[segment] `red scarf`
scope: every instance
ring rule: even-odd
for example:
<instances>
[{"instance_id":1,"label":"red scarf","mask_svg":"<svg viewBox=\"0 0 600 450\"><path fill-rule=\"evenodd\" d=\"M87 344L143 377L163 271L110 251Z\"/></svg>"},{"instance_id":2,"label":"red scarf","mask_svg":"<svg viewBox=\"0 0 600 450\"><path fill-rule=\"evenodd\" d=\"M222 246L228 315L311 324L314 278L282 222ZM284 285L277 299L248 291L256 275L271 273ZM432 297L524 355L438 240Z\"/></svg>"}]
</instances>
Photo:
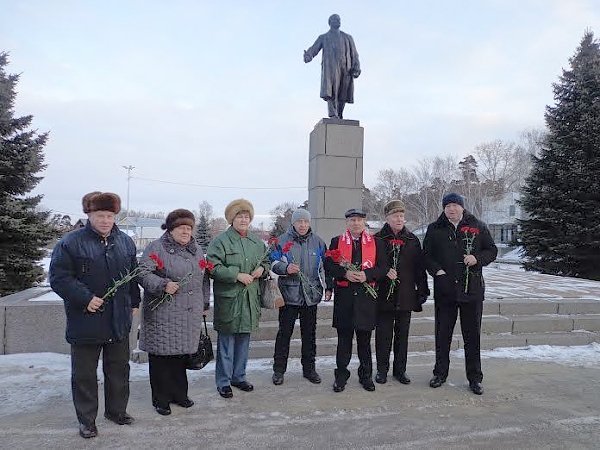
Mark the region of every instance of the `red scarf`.
<instances>
[{"instance_id":1,"label":"red scarf","mask_svg":"<svg viewBox=\"0 0 600 450\"><path fill-rule=\"evenodd\" d=\"M361 264L361 268L364 269L372 268L375 266L376 258L376 245L375 240L366 230L361 233L361 255L362 259ZM352 263L353 237L348 229L343 235L339 236L338 241L338 247L342 260ZM339 286L347 287L349 284L347 280L336 281Z\"/></svg>"}]
</instances>

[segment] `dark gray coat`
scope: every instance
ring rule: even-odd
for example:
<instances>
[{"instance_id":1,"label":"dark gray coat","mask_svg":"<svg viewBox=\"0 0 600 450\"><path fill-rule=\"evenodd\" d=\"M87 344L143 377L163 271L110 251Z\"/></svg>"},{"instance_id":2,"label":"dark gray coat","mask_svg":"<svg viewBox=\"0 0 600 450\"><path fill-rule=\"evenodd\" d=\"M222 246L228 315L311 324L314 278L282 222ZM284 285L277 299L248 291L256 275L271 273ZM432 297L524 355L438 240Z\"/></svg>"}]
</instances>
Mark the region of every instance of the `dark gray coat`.
<instances>
[{"instance_id":1,"label":"dark gray coat","mask_svg":"<svg viewBox=\"0 0 600 450\"><path fill-rule=\"evenodd\" d=\"M319 303L323 295L323 287L320 274L324 276L323 271L323 263L326 245L322 239L310 230L305 236L300 236L291 225L287 232L279 237L279 250L288 242L293 242L294 244L290 251L291 255L291 262L284 257L284 261L278 260L273 262L272 268L273 272L279 275L278 284L286 305L300 306L305 304L311 306ZM308 278L310 285L303 287L298 274L288 275L287 270L289 263L294 263L299 265L302 272Z\"/></svg>"},{"instance_id":2,"label":"dark gray coat","mask_svg":"<svg viewBox=\"0 0 600 450\"><path fill-rule=\"evenodd\" d=\"M201 331L203 311L209 308L209 298L210 284L208 274L199 268L199 261L203 259L202 249L192 240L188 245L183 246L174 241L169 232L165 232L162 237L146 246L140 264L152 264L149 255L155 253L164 263L164 269L141 276L139 282L144 289L141 332L139 345L142 350L158 355L180 355L194 353L197 349ZM170 302L164 302L152 312L150 303L164 294L164 290L168 281L177 282L190 273L194 273L191 280L177 291Z\"/></svg>"}]
</instances>

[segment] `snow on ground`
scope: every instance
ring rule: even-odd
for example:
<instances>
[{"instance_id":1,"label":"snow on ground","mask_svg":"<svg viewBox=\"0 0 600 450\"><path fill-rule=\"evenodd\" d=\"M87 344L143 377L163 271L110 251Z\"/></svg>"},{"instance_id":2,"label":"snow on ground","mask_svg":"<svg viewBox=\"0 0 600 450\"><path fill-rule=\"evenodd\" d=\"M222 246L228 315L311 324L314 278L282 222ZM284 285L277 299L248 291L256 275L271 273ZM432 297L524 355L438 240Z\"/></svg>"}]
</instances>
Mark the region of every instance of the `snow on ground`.
<instances>
[{"instance_id":1,"label":"snow on ground","mask_svg":"<svg viewBox=\"0 0 600 450\"><path fill-rule=\"evenodd\" d=\"M48 255L38 262L42 267L44 271L44 280L39 283L39 286L49 286L48 275L51 258L51 252L48 252Z\"/></svg>"},{"instance_id":2,"label":"snow on ground","mask_svg":"<svg viewBox=\"0 0 600 450\"><path fill-rule=\"evenodd\" d=\"M35 302L50 301L61 302L62 304L63 300L53 291L50 291L38 296L28 300L31 302Z\"/></svg>"},{"instance_id":3,"label":"snow on ground","mask_svg":"<svg viewBox=\"0 0 600 450\"><path fill-rule=\"evenodd\" d=\"M552 362L563 365L590 368L600 368L600 343L592 343L585 346L556 346L544 345L509 348L500 348L481 352L482 358L493 358L520 359L529 361Z\"/></svg>"},{"instance_id":4,"label":"snow on ground","mask_svg":"<svg viewBox=\"0 0 600 450\"><path fill-rule=\"evenodd\" d=\"M504 261L518 262L520 263L523 259L523 248L521 247L516 247L516 248L510 251L503 255L500 259Z\"/></svg>"},{"instance_id":5,"label":"snow on ground","mask_svg":"<svg viewBox=\"0 0 600 450\"><path fill-rule=\"evenodd\" d=\"M40 405L52 400L70 396L70 355L51 353L0 355L0 417L19 411L38 409ZM570 366L592 368L600 368L600 343L593 343L588 345L567 347L542 345L516 348L503 348L482 352L482 358L504 358L528 361L547 362ZM248 372L263 372L270 376L272 368L272 359L253 359L248 362ZM148 364L131 363L131 381L143 381L148 379ZM214 377L214 362L212 362L200 371L187 371L190 381ZM331 371L335 368L335 356L319 357L317 363L318 370ZM301 372L301 364L299 359L289 359L288 372ZM409 353L409 361L422 356L435 357L433 352ZM451 358L464 358L463 350L452 351ZM98 369L98 379L102 380L101 362ZM355 356L351 363L352 367L359 365Z\"/></svg>"}]
</instances>

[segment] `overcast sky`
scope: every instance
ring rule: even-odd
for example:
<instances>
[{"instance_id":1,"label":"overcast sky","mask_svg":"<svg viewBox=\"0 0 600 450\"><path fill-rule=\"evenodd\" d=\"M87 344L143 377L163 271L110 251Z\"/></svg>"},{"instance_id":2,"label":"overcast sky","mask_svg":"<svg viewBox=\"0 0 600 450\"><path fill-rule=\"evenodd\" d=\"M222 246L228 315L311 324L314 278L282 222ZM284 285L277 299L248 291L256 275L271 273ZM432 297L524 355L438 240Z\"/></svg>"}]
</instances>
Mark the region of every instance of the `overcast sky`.
<instances>
[{"instance_id":1,"label":"overcast sky","mask_svg":"<svg viewBox=\"0 0 600 450\"><path fill-rule=\"evenodd\" d=\"M332 12L341 14L342 30L353 35L360 56L362 73L355 83L355 104L346 106L345 118L359 120L365 129L364 176L366 186L374 186L379 169L409 167L420 157L451 153L463 157L479 143L496 139L516 140L523 129L543 127L544 106L553 103L551 86L568 64L586 29L600 24L600 4L597 0L349 1L254 1L42 0L0 0L0 50L11 52L8 73L21 73L16 108L18 114L34 114L34 127L51 133L45 150L48 167L36 192L44 194L43 205L56 211L80 217L80 197L89 190L116 191L126 202L126 165L133 165L135 177L191 184L187 186L137 179L131 181L130 208L166 212L178 207L195 209L201 200L210 201L218 215L232 198L245 197L254 203L257 214L265 214L277 204L288 200L300 203L307 198L309 131L326 113L326 103L319 98L321 55L307 65L302 60L303 51L328 29L327 18ZM235 186L228 189L200 186Z\"/></svg>"}]
</instances>

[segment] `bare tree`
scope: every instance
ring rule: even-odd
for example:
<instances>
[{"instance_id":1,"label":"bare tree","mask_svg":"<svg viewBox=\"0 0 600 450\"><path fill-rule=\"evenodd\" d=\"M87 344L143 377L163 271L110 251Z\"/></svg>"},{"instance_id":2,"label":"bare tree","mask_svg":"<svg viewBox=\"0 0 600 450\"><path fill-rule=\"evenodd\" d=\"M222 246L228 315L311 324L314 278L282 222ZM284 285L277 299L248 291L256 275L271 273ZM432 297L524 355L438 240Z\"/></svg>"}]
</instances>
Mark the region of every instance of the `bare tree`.
<instances>
[{"instance_id":1,"label":"bare tree","mask_svg":"<svg viewBox=\"0 0 600 450\"><path fill-rule=\"evenodd\" d=\"M213 208L211 204L207 201L206 200L202 200L199 204L198 209L198 217L202 216L206 218L206 220L210 222L210 221L213 217Z\"/></svg>"},{"instance_id":2,"label":"bare tree","mask_svg":"<svg viewBox=\"0 0 600 450\"><path fill-rule=\"evenodd\" d=\"M512 157L517 146L513 143L507 143L500 140L496 140L480 144L475 147L475 155L477 156L478 166L477 171L480 181L485 185L484 194L489 197L497 197L504 194L506 191L511 189L514 182L512 175Z\"/></svg>"},{"instance_id":3,"label":"bare tree","mask_svg":"<svg viewBox=\"0 0 600 450\"><path fill-rule=\"evenodd\" d=\"M402 199L409 193L412 182L412 174L407 170L403 168L397 170L391 169L387 169L381 170L378 174L378 182L373 189L373 191L380 201L386 202L392 199Z\"/></svg>"},{"instance_id":4,"label":"bare tree","mask_svg":"<svg viewBox=\"0 0 600 450\"><path fill-rule=\"evenodd\" d=\"M210 220L209 225L210 232L211 238L213 238L224 231L228 226L229 225L225 219L221 217L217 217Z\"/></svg>"},{"instance_id":5,"label":"bare tree","mask_svg":"<svg viewBox=\"0 0 600 450\"><path fill-rule=\"evenodd\" d=\"M294 210L298 208L298 204L292 201L288 201L278 205L269 212L275 218L271 234L277 236L281 234L287 230L291 224L291 217Z\"/></svg>"},{"instance_id":6,"label":"bare tree","mask_svg":"<svg viewBox=\"0 0 600 450\"><path fill-rule=\"evenodd\" d=\"M516 146L515 151L512 157L512 169L515 187L519 189L524 185L525 181L533 166L532 157L539 155L544 145L547 135L546 131L539 129L529 129L523 131L520 136L518 144Z\"/></svg>"}]
</instances>

